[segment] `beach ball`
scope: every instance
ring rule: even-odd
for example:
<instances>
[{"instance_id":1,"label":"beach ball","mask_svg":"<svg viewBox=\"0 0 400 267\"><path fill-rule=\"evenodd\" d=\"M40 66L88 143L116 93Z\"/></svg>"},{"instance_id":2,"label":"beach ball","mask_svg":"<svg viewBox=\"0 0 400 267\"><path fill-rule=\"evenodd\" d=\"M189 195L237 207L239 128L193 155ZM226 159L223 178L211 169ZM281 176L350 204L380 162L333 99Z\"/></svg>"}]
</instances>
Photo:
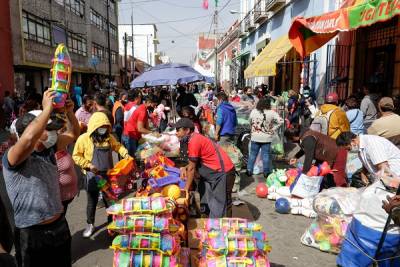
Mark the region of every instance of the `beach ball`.
<instances>
[{"instance_id":1,"label":"beach ball","mask_svg":"<svg viewBox=\"0 0 400 267\"><path fill-rule=\"evenodd\" d=\"M277 198L275 205L275 209L278 213L285 214L289 213L290 211L290 205L289 201L285 198L279 198L278 200Z\"/></svg>"},{"instance_id":2,"label":"beach ball","mask_svg":"<svg viewBox=\"0 0 400 267\"><path fill-rule=\"evenodd\" d=\"M168 197L174 200L178 199L180 196L181 192L179 186L175 185L167 185L169 186L165 186L162 190L162 194L164 197Z\"/></svg>"},{"instance_id":3,"label":"beach ball","mask_svg":"<svg viewBox=\"0 0 400 267\"><path fill-rule=\"evenodd\" d=\"M257 187L256 188L256 195L260 198L266 198L268 194L268 188L266 184L264 183L258 183Z\"/></svg>"}]
</instances>

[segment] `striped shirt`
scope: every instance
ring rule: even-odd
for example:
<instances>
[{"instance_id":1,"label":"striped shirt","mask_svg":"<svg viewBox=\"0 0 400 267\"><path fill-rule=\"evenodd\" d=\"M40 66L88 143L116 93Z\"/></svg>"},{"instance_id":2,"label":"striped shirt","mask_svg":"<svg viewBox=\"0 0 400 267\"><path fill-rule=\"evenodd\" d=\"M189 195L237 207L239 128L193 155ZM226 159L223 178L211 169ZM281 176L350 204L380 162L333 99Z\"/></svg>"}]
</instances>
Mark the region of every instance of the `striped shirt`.
<instances>
[{"instance_id":1,"label":"striped shirt","mask_svg":"<svg viewBox=\"0 0 400 267\"><path fill-rule=\"evenodd\" d=\"M395 173L396 175L400 175L400 149L388 140L384 138L379 136L369 135L360 135L359 152L359 156L365 168L372 174L378 173L377 165L387 161L391 171Z\"/></svg>"}]
</instances>

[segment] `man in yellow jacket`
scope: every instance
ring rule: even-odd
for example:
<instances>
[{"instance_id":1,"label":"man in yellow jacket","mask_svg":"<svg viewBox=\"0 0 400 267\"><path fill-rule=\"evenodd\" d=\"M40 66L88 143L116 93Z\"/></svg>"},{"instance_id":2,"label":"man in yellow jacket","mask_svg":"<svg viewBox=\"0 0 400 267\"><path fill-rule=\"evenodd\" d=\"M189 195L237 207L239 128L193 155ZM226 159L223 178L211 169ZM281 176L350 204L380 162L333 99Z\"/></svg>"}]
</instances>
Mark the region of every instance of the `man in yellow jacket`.
<instances>
[{"instance_id":1,"label":"man in yellow jacket","mask_svg":"<svg viewBox=\"0 0 400 267\"><path fill-rule=\"evenodd\" d=\"M88 123L88 128L87 132L81 135L76 142L72 156L75 163L86 173L87 207L87 226L82 235L87 238L91 236L95 230L94 225L95 213L99 195L99 190L97 183L96 176L102 176L103 178L107 178L107 171L113 167L112 151L116 152L123 158L128 158L130 157L126 148L119 143L111 133L112 131L112 127L110 122L105 113L101 112L95 112L91 117ZM108 204L104 195L103 199L107 208Z\"/></svg>"},{"instance_id":2,"label":"man in yellow jacket","mask_svg":"<svg viewBox=\"0 0 400 267\"><path fill-rule=\"evenodd\" d=\"M315 118L310 128L314 130L313 126L319 123L316 121L322 122L321 125L326 120L327 128L327 132L321 131L319 132L326 134L332 138L336 140L336 139L342 132L346 132L350 131L350 124L345 112L338 105L338 93L329 93L326 97L325 104L320 107L320 111L317 113Z\"/></svg>"}]
</instances>

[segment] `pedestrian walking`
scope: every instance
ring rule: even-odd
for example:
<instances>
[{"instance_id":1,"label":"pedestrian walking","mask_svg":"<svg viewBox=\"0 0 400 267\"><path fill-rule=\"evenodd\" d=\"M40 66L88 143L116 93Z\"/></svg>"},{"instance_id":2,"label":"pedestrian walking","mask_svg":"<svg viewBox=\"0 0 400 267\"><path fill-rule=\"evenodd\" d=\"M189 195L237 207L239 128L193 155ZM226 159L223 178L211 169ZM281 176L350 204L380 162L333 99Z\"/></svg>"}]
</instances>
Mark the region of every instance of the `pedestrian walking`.
<instances>
[{"instance_id":1,"label":"pedestrian walking","mask_svg":"<svg viewBox=\"0 0 400 267\"><path fill-rule=\"evenodd\" d=\"M249 117L251 128L251 140L248 164L247 165L247 175L252 176L256 159L261 149L261 154L263 165L263 171L265 179L269 175L271 171L270 167L271 155L271 143L274 137L278 134L277 129L283 124L283 120L275 111L271 110L271 104L269 99L264 98L259 100L257 104L256 109L252 110Z\"/></svg>"},{"instance_id":2,"label":"pedestrian walking","mask_svg":"<svg viewBox=\"0 0 400 267\"><path fill-rule=\"evenodd\" d=\"M217 98L219 103L217 107L216 117L216 121L215 140L224 143L228 142L233 144L235 142L235 138L236 128L238 123L237 120L237 116L235 108L229 103L228 96L223 92L217 93Z\"/></svg>"},{"instance_id":3,"label":"pedestrian walking","mask_svg":"<svg viewBox=\"0 0 400 267\"><path fill-rule=\"evenodd\" d=\"M83 98L83 104L75 113L75 115L77 119L80 126L80 130L82 134L83 133L86 132L88 123L90 118L92 115L94 108L94 104L93 97L89 95L85 95Z\"/></svg>"},{"instance_id":4,"label":"pedestrian walking","mask_svg":"<svg viewBox=\"0 0 400 267\"><path fill-rule=\"evenodd\" d=\"M95 229L94 225L95 221L96 206L97 206L99 195L99 189L97 185L96 176L100 176L105 179L107 179L107 171L113 167L112 151L116 152L123 158L128 158L130 157L126 148L119 143L112 134L112 127L106 115L102 112L96 112L91 117L88 124L88 131L79 137L74 147L73 156L74 162L85 172L86 176L87 206L87 225L83 233L83 237L88 238L94 233ZM103 194L103 200L106 207L108 207L108 202L107 197Z\"/></svg>"}]
</instances>

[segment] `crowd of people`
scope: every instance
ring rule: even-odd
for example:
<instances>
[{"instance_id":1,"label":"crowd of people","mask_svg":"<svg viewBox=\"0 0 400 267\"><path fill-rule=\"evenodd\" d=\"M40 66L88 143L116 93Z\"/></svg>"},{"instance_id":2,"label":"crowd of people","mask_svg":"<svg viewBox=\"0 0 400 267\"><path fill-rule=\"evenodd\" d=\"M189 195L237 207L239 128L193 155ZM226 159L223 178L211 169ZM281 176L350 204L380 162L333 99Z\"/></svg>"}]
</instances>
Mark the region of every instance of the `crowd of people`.
<instances>
[{"instance_id":1,"label":"crowd of people","mask_svg":"<svg viewBox=\"0 0 400 267\"><path fill-rule=\"evenodd\" d=\"M255 105L249 116L250 141L249 158L246 168L247 175L252 176L256 159L261 150L264 178L271 173L271 144L274 137L279 134L279 129L284 125L287 141L299 143L301 150L290 162L293 166L304 155L303 173L307 173L313 162L327 161L334 173L324 178L322 188L350 186L345 172L347 151L358 152L364 167L361 178L366 186L372 181L371 175L387 168L400 176L400 128L396 122L400 122L400 116L395 113L395 105L392 98L386 97L379 98L365 87L364 97L350 96L341 106L337 93L327 93L324 104L318 105L314 91L304 86L301 95L292 90L278 98L285 101L286 112L282 117L271 107L278 99L265 85L231 92L218 92L210 86L202 92L204 99L214 104L213 117L215 124L215 136L206 136L201 122L203 114L199 104L200 93L197 85L180 85L174 94L166 88L150 88L127 90L109 90L89 95L74 94L62 110L53 110L54 92L48 90L41 96L29 96L24 102L17 104L6 91L3 107L11 135L2 146L2 163L4 180L0 182L0 205L0 255L0 264L11 260L8 255L1 252L9 252L13 243L18 266L71 266L71 236L65 215L69 204L73 201L80 189L84 188L87 192L86 225L82 235L87 238L94 234L96 205L101 197L106 207L109 205L107 197L101 195L97 183L98 177L106 177L107 170L113 167L113 152L126 159L135 156L142 135L151 134L157 136L168 127L175 129L180 142L181 155L185 155L188 161L181 169L182 176L187 178L185 190L193 190L195 177L200 177L197 186L205 212L211 217L228 217L232 215L232 197L236 176L233 162L220 145L236 143L238 120L236 110L231 103L245 101ZM385 204L385 209L390 210L400 202L394 197ZM81 169L82 173L76 173L75 164ZM83 91L79 85L75 92ZM179 117L175 124L174 115ZM49 265L43 263L44 257Z\"/></svg>"}]
</instances>

